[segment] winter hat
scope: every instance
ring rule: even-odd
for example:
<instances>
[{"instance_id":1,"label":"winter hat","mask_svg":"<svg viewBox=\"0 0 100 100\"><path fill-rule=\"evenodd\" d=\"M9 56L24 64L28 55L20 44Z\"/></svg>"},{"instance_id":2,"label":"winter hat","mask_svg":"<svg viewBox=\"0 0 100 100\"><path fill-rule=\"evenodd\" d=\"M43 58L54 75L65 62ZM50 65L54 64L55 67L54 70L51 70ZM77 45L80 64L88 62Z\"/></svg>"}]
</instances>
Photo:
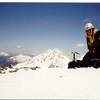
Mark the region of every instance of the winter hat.
<instances>
[{"instance_id":1,"label":"winter hat","mask_svg":"<svg viewBox=\"0 0 100 100\"><path fill-rule=\"evenodd\" d=\"M86 23L85 28L85 30L88 30L94 28L93 24L91 23Z\"/></svg>"}]
</instances>

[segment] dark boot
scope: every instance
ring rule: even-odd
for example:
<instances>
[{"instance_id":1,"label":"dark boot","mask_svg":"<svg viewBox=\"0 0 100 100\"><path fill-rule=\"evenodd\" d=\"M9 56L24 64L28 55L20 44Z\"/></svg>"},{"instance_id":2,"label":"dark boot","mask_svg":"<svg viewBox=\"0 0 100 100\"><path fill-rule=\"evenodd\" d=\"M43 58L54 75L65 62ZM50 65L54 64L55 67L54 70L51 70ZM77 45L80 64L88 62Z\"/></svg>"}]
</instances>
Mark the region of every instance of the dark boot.
<instances>
[{"instance_id":1,"label":"dark boot","mask_svg":"<svg viewBox=\"0 0 100 100\"><path fill-rule=\"evenodd\" d=\"M73 61L69 62L68 66L69 70L70 68L74 68L74 70L77 66L77 62L76 61Z\"/></svg>"},{"instance_id":2,"label":"dark boot","mask_svg":"<svg viewBox=\"0 0 100 100\"><path fill-rule=\"evenodd\" d=\"M68 67L69 68L75 68L73 69L77 68L90 67L91 65L92 64L88 61L85 61L81 60L83 61L78 60L76 61L69 62Z\"/></svg>"},{"instance_id":3,"label":"dark boot","mask_svg":"<svg viewBox=\"0 0 100 100\"><path fill-rule=\"evenodd\" d=\"M77 67L79 68L86 67L90 67L91 65L90 61L86 61L82 60L83 61L77 60Z\"/></svg>"},{"instance_id":4,"label":"dark boot","mask_svg":"<svg viewBox=\"0 0 100 100\"><path fill-rule=\"evenodd\" d=\"M100 60L98 59L99 60L95 60L94 63L93 67L96 68L100 68Z\"/></svg>"}]
</instances>

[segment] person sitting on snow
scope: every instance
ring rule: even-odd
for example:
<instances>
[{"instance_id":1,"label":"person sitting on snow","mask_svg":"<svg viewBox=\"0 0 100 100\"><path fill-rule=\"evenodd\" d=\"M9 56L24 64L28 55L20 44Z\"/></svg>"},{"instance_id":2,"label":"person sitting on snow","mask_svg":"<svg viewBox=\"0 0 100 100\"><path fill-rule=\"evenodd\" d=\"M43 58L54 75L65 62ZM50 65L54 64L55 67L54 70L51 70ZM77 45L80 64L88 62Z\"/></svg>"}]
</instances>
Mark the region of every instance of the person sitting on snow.
<instances>
[{"instance_id":1,"label":"person sitting on snow","mask_svg":"<svg viewBox=\"0 0 100 100\"><path fill-rule=\"evenodd\" d=\"M93 65L91 61L93 59L99 59L100 61L100 30L97 30L92 23L86 23L85 28L85 30L87 42L88 51L81 61L77 60L76 62L74 61L70 62L69 64L69 68L78 67L86 67L93 66L94 62L93 60ZM100 66L100 62L99 61L99 65L98 68Z\"/></svg>"},{"instance_id":2,"label":"person sitting on snow","mask_svg":"<svg viewBox=\"0 0 100 100\"><path fill-rule=\"evenodd\" d=\"M96 59L94 58L100 59L100 30L98 30L94 27L92 23L87 23L85 26L85 30L86 34L87 44L88 50L89 50L83 58L83 60L87 60L85 61L92 59Z\"/></svg>"}]
</instances>

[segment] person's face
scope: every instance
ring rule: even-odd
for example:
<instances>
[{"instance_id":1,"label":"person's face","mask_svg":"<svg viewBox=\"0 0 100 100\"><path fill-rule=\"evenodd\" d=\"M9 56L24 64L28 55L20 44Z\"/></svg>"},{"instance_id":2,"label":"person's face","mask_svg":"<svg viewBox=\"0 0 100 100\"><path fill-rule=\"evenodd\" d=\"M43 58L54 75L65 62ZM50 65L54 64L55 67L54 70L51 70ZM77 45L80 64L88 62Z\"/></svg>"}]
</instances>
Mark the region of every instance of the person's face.
<instances>
[{"instance_id":1,"label":"person's face","mask_svg":"<svg viewBox=\"0 0 100 100\"><path fill-rule=\"evenodd\" d=\"M90 30L86 30L87 37L88 36L90 36L94 34L94 29L88 29Z\"/></svg>"}]
</instances>

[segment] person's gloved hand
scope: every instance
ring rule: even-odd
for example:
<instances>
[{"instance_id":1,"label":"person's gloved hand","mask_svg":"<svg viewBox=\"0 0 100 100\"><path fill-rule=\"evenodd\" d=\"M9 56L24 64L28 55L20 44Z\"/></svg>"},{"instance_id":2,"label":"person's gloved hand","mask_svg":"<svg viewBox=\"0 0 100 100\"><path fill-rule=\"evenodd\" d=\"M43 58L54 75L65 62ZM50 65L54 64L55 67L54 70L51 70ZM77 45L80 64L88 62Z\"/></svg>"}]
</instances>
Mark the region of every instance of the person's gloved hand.
<instances>
[{"instance_id":1,"label":"person's gloved hand","mask_svg":"<svg viewBox=\"0 0 100 100\"><path fill-rule=\"evenodd\" d=\"M94 53L96 53L96 49L94 47L92 51Z\"/></svg>"}]
</instances>

